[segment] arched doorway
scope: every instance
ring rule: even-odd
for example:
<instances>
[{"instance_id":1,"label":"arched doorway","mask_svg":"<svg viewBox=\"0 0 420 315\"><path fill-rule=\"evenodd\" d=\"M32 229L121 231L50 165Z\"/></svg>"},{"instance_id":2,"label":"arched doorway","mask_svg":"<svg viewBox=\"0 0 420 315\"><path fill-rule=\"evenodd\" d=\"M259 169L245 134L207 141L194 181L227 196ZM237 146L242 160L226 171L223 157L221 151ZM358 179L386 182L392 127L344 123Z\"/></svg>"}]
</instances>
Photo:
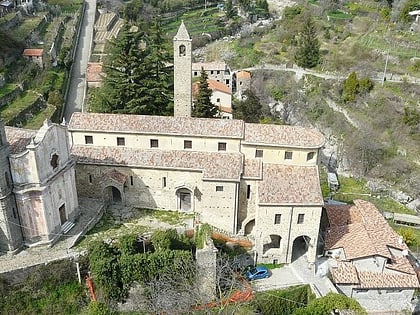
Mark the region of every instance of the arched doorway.
<instances>
[{"instance_id":1,"label":"arched doorway","mask_svg":"<svg viewBox=\"0 0 420 315\"><path fill-rule=\"evenodd\" d=\"M189 212L193 210L192 201L192 193L189 189L185 188L181 188L176 191L177 198L177 206L178 210L183 211Z\"/></svg>"},{"instance_id":2,"label":"arched doorway","mask_svg":"<svg viewBox=\"0 0 420 315\"><path fill-rule=\"evenodd\" d=\"M292 258L292 262L299 258L307 252L310 242L310 237L304 235L298 237L293 241Z\"/></svg>"},{"instance_id":3,"label":"arched doorway","mask_svg":"<svg viewBox=\"0 0 420 315\"><path fill-rule=\"evenodd\" d=\"M245 235L253 234L252 233L253 229L255 226L255 219L253 219L249 221L245 226Z\"/></svg>"},{"instance_id":4,"label":"arched doorway","mask_svg":"<svg viewBox=\"0 0 420 315\"><path fill-rule=\"evenodd\" d=\"M114 186L107 186L104 190L104 196L105 200L108 204L112 204L121 203L122 201L122 196L120 190Z\"/></svg>"},{"instance_id":5,"label":"arched doorway","mask_svg":"<svg viewBox=\"0 0 420 315\"><path fill-rule=\"evenodd\" d=\"M276 248L276 249L280 248L281 241L281 237L278 235L269 235L269 238L267 239L263 245L263 254L267 252L268 250L272 248Z\"/></svg>"}]
</instances>

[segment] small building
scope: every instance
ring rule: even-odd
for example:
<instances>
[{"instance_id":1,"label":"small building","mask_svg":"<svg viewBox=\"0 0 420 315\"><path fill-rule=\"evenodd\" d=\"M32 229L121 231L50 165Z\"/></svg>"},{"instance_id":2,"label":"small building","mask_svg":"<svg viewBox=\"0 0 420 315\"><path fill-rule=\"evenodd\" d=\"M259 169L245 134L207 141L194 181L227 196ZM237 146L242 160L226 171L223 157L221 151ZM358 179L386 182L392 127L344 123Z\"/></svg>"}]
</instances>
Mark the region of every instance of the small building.
<instances>
[{"instance_id":1,"label":"small building","mask_svg":"<svg viewBox=\"0 0 420 315\"><path fill-rule=\"evenodd\" d=\"M193 78L200 77L202 68L207 74L209 79L215 80L215 81L223 83L227 86L232 90L232 74L230 69L228 65L224 62L209 62L207 63L192 63L192 74Z\"/></svg>"},{"instance_id":2,"label":"small building","mask_svg":"<svg viewBox=\"0 0 420 315\"><path fill-rule=\"evenodd\" d=\"M36 64L40 67L43 68L45 67L44 58L44 50L42 49L24 49L22 56L31 62L32 62Z\"/></svg>"},{"instance_id":3,"label":"small building","mask_svg":"<svg viewBox=\"0 0 420 315\"><path fill-rule=\"evenodd\" d=\"M416 289L420 288L419 281L414 268L409 258L409 249L398 234L390 227L379 211L372 203L362 200L355 200L353 205L325 205L329 224L325 237L325 255L330 257L329 262L332 281L340 292L357 300L367 311L380 313L407 310L412 310L411 300Z\"/></svg>"},{"instance_id":4,"label":"small building","mask_svg":"<svg viewBox=\"0 0 420 315\"><path fill-rule=\"evenodd\" d=\"M102 71L103 66L102 62L90 62L87 64L86 77L87 87L90 88L94 88L101 87L103 83L103 79L104 75Z\"/></svg>"},{"instance_id":5,"label":"small building","mask_svg":"<svg viewBox=\"0 0 420 315\"><path fill-rule=\"evenodd\" d=\"M235 92L241 95L247 90L249 90L251 86L251 76L250 72L246 71L242 70L244 71L238 71L234 76L234 80L236 83L235 89L236 88Z\"/></svg>"}]
</instances>

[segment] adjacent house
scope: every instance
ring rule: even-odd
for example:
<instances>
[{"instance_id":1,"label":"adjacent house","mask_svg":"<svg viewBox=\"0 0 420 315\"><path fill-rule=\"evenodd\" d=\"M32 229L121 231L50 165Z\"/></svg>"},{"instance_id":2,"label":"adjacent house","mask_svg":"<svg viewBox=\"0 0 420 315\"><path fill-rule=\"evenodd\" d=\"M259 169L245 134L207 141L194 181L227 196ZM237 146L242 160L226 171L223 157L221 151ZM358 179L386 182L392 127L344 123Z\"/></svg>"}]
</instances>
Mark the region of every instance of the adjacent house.
<instances>
[{"instance_id":1,"label":"adjacent house","mask_svg":"<svg viewBox=\"0 0 420 315\"><path fill-rule=\"evenodd\" d=\"M200 77L202 68L208 76L208 78L225 84L232 91L232 73L228 65L224 62L203 62L201 63L192 63L192 77L195 78Z\"/></svg>"},{"instance_id":2,"label":"adjacent house","mask_svg":"<svg viewBox=\"0 0 420 315\"><path fill-rule=\"evenodd\" d=\"M372 203L361 200L355 200L353 205L325 205L329 223L329 227L325 236L325 247L326 255L330 257L330 268L332 279L338 290L344 294L355 299L367 310L380 312L391 311L411 310L414 291L420 287L416 272L409 259L408 248L401 238L388 224L379 211Z\"/></svg>"},{"instance_id":3,"label":"adjacent house","mask_svg":"<svg viewBox=\"0 0 420 315\"><path fill-rule=\"evenodd\" d=\"M231 91L228 86L223 83L210 79L208 79L207 82L209 87L212 91L211 100L212 104L218 107L219 111L220 117L226 119L232 119L232 95ZM193 99L193 103L198 90L198 82L195 82L192 87Z\"/></svg>"},{"instance_id":4,"label":"adjacent house","mask_svg":"<svg viewBox=\"0 0 420 315\"><path fill-rule=\"evenodd\" d=\"M39 67L44 68L44 50L42 49L24 49L23 54L22 54L24 58L38 65Z\"/></svg>"}]
</instances>

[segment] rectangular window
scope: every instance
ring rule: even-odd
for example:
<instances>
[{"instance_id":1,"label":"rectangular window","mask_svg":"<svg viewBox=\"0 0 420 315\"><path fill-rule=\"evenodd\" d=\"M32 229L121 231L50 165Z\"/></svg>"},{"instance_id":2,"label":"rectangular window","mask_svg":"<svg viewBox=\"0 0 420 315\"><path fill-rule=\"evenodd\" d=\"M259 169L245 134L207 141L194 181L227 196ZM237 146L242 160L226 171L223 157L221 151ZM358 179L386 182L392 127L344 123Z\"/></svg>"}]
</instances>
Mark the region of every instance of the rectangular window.
<instances>
[{"instance_id":1,"label":"rectangular window","mask_svg":"<svg viewBox=\"0 0 420 315\"><path fill-rule=\"evenodd\" d=\"M216 101L218 103L220 103L220 98L217 98Z\"/></svg>"},{"instance_id":2,"label":"rectangular window","mask_svg":"<svg viewBox=\"0 0 420 315\"><path fill-rule=\"evenodd\" d=\"M313 159L315 155L315 152L309 152L307 155L307 161L309 161Z\"/></svg>"},{"instance_id":3,"label":"rectangular window","mask_svg":"<svg viewBox=\"0 0 420 315\"><path fill-rule=\"evenodd\" d=\"M210 72L213 76L214 72L212 69Z\"/></svg>"},{"instance_id":4,"label":"rectangular window","mask_svg":"<svg viewBox=\"0 0 420 315\"><path fill-rule=\"evenodd\" d=\"M275 214L274 223L275 224L280 224L281 222L281 214Z\"/></svg>"},{"instance_id":5,"label":"rectangular window","mask_svg":"<svg viewBox=\"0 0 420 315\"><path fill-rule=\"evenodd\" d=\"M220 74L220 70L217 70L217 74Z\"/></svg>"},{"instance_id":6,"label":"rectangular window","mask_svg":"<svg viewBox=\"0 0 420 315\"><path fill-rule=\"evenodd\" d=\"M284 157L284 159L289 160L291 160L293 156L293 152L289 151L286 151Z\"/></svg>"},{"instance_id":7,"label":"rectangular window","mask_svg":"<svg viewBox=\"0 0 420 315\"><path fill-rule=\"evenodd\" d=\"M194 71L194 76L197 76L198 74L198 72L196 71Z\"/></svg>"},{"instance_id":8,"label":"rectangular window","mask_svg":"<svg viewBox=\"0 0 420 315\"><path fill-rule=\"evenodd\" d=\"M222 186L216 186L216 191L219 192L223 191L224 189L224 187Z\"/></svg>"},{"instance_id":9,"label":"rectangular window","mask_svg":"<svg viewBox=\"0 0 420 315\"><path fill-rule=\"evenodd\" d=\"M158 148L159 144L158 139L151 139L150 142L150 147L153 148Z\"/></svg>"},{"instance_id":10,"label":"rectangular window","mask_svg":"<svg viewBox=\"0 0 420 315\"><path fill-rule=\"evenodd\" d=\"M218 145L218 151L226 151L226 143L224 142L219 142Z\"/></svg>"},{"instance_id":11,"label":"rectangular window","mask_svg":"<svg viewBox=\"0 0 420 315\"><path fill-rule=\"evenodd\" d=\"M85 136L85 144L93 144L93 136Z\"/></svg>"},{"instance_id":12,"label":"rectangular window","mask_svg":"<svg viewBox=\"0 0 420 315\"><path fill-rule=\"evenodd\" d=\"M226 85L228 85L229 87L230 81L229 79L228 79L226 79Z\"/></svg>"},{"instance_id":13,"label":"rectangular window","mask_svg":"<svg viewBox=\"0 0 420 315\"><path fill-rule=\"evenodd\" d=\"M247 199L249 199L251 194L251 185L247 185Z\"/></svg>"},{"instance_id":14,"label":"rectangular window","mask_svg":"<svg viewBox=\"0 0 420 315\"><path fill-rule=\"evenodd\" d=\"M300 224L304 223L304 214L298 214L298 219L297 224Z\"/></svg>"},{"instance_id":15,"label":"rectangular window","mask_svg":"<svg viewBox=\"0 0 420 315\"><path fill-rule=\"evenodd\" d=\"M184 149L192 149L192 141L190 140L184 140Z\"/></svg>"},{"instance_id":16,"label":"rectangular window","mask_svg":"<svg viewBox=\"0 0 420 315\"><path fill-rule=\"evenodd\" d=\"M163 188L167 186L167 184L166 177L162 177L162 186Z\"/></svg>"},{"instance_id":17,"label":"rectangular window","mask_svg":"<svg viewBox=\"0 0 420 315\"><path fill-rule=\"evenodd\" d=\"M130 183L132 187L134 184L134 180L133 176L130 176Z\"/></svg>"},{"instance_id":18,"label":"rectangular window","mask_svg":"<svg viewBox=\"0 0 420 315\"><path fill-rule=\"evenodd\" d=\"M125 138L123 137L117 137L117 146L125 146Z\"/></svg>"},{"instance_id":19,"label":"rectangular window","mask_svg":"<svg viewBox=\"0 0 420 315\"><path fill-rule=\"evenodd\" d=\"M88 176L89 183L92 184L93 181L93 177L90 173Z\"/></svg>"},{"instance_id":20,"label":"rectangular window","mask_svg":"<svg viewBox=\"0 0 420 315\"><path fill-rule=\"evenodd\" d=\"M256 149L255 153L255 157L258 158L262 158L263 156L263 150L259 149Z\"/></svg>"}]
</instances>

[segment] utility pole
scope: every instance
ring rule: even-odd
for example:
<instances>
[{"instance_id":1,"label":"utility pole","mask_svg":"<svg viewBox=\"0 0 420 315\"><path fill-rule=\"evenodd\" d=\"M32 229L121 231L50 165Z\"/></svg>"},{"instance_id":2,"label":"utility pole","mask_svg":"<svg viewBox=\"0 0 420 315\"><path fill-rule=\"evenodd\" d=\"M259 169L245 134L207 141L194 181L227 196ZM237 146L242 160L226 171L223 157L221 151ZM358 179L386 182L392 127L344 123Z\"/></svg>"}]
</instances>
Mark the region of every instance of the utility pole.
<instances>
[{"instance_id":1,"label":"utility pole","mask_svg":"<svg viewBox=\"0 0 420 315\"><path fill-rule=\"evenodd\" d=\"M385 66L383 76L382 82L382 86L383 86L386 79L387 63L388 65L389 55L389 50L388 48L387 54Z\"/></svg>"}]
</instances>

